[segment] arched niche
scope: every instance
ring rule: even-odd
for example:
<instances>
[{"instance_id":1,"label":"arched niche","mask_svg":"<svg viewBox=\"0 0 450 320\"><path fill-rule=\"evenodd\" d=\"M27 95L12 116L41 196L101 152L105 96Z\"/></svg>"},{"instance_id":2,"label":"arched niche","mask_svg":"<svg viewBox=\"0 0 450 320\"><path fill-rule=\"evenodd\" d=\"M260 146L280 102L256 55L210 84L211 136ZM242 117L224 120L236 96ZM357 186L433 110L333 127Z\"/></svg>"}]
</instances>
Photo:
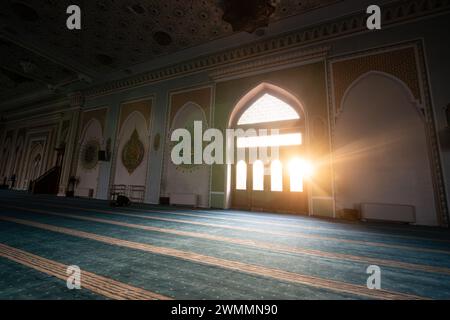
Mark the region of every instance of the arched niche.
<instances>
[{"instance_id":1,"label":"arched niche","mask_svg":"<svg viewBox=\"0 0 450 320\"><path fill-rule=\"evenodd\" d=\"M146 119L140 111L134 111L128 115L120 129L118 137L115 164L114 185L131 185L143 187L146 185L148 163L149 141L149 131Z\"/></svg>"},{"instance_id":2,"label":"arched niche","mask_svg":"<svg viewBox=\"0 0 450 320\"><path fill-rule=\"evenodd\" d=\"M176 165L172 162L171 155L172 149L178 142L171 142L171 136L173 131L177 129L187 129L191 134L191 145L193 146L194 133L193 129L195 121L201 121L204 132L208 127L208 123L203 109L197 104L193 102L186 102L178 111L175 115L167 134L165 153L165 160L161 191L161 197L170 197L176 194L196 194L198 201L198 206L203 207L209 207L210 171L209 166L202 164L184 164ZM192 153L195 151L192 148Z\"/></svg>"},{"instance_id":3,"label":"arched niche","mask_svg":"<svg viewBox=\"0 0 450 320\"><path fill-rule=\"evenodd\" d=\"M408 87L400 80L390 75L379 72L370 72L361 76L348 88L344 97L340 114L336 121L334 136L334 161L336 204L337 210L346 209L360 209L361 203L370 203L394 205L409 205L415 207L416 223L426 225L437 225L437 215L424 118L419 105Z\"/></svg>"},{"instance_id":4,"label":"arched niche","mask_svg":"<svg viewBox=\"0 0 450 320\"><path fill-rule=\"evenodd\" d=\"M79 180L75 190L75 196L87 197L90 196L95 197L97 191L99 171L98 152L103 141L103 135L101 123L98 119L93 118L88 121L83 129L81 137L79 141L80 149L76 176Z\"/></svg>"}]
</instances>

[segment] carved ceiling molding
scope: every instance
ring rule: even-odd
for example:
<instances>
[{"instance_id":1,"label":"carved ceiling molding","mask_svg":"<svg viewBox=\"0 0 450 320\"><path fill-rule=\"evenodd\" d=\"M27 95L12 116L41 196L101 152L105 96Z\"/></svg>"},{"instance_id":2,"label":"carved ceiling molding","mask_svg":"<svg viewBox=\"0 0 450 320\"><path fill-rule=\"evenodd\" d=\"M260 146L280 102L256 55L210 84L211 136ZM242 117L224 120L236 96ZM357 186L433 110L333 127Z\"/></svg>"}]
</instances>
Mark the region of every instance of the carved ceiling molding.
<instances>
[{"instance_id":1,"label":"carved ceiling molding","mask_svg":"<svg viewBox=\"0 0 450 320\"><path fill-rule=\"evenodd\" d=\"M105 95L115 92L149 84L204 71L211 71L222 66L251 60L272 54L282 54L287 50L302 47L353 34L368 32L366 25L367 14L362 12L310 27L274 38L241 46L237 48L202 57L178 64L162 68L124 79L110 82L85 90L84 95L89 98ZM382 10L384 27L405 23L422 17L447 13L450 9L450 0L411 0L397 2L386 5Z\"/></svg>"},{"instance_id":2,"label":"carved ceiling molding","mask_svg":"<svg viewBox=\"0 0 450 320\"><path fill-rule=\"evenodd\" d=\"M69 0L2 0L0 4L0 10L5 26L0 25L0 31L7 35L24 43L26 47L31 46L55 62L79 72L100 76L111 71L122 70L159 57L230 36L244 30L265 32L261 27L298 15L334 4L344 0L226 0L166 0L162 1L138 0L129 1L103 0L82 1L82 30L69 32L64 28L66 21L65 9L75 1ZM262 8L268 6L274 9L268 12Z\"/></svg>"},{"instance_id":3,"label":"carved ceiling molding","mask_svg":"<svg viewBox=\"0 0 450 320\"><path fill-rule=\"evenodd\" d=\"M73 93L68 95L69 101L69 105L72 107L80 107L84 105L85 100L83 94L80 92L75 92Z\"/></svg>"},{"instance_id":4,"label":"carved ceiling molding","mask_svg":"<svg viewBox=\"0 0 450 320\"><path fill-rule=\"evenodd\" d=\"M53 99L44 101L40 103L36 103L25 106L27 107L17 108L11 109L1 113L5 119L8 124L15 125L16 122L30 121L35 120L40 122L44 114L45 115L44 119L55 116L56 117L62 117L60 114L75 108L70 106L67 97L58 97Z\"/></svg>"},{"instance_id":5,"label":"carved ceiling molding","mask_svg":"<svg viewBox=\"0 0 450 320\"><path fill-rule=\"evenodd\" d=\"M316 47L303 50L294 50L281 54L277 53L249 61L238 63L211 71L209 76L215 81L223 81L231 79L235 77L244 75L263 70L276 69L285 66L292 66L307 61L311 61L325 58L330 50L330 47Z\"/></svg>"}]
</instances>

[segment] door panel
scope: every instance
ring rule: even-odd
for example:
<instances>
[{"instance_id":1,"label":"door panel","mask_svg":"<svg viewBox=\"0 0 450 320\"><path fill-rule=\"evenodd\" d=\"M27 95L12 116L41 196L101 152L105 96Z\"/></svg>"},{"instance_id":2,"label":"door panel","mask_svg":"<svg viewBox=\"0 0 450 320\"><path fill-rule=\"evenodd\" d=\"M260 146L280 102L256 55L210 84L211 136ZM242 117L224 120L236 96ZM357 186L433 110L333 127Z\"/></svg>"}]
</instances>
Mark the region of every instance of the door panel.
<instances>
[{"instance_id":1,"label":"door panel","mask_svg":"<svg viewBox=\"0 0 450 320\"><path fill-rule=\"evenodd\" d=\"M307 181L304 180L304 192L290 192L289 160L295 156L303 157L303 147L296 147L286 147L280 148L280 160L283 166L283 192L271 191L271 180L270 163L265 163L264 187L264 191L253 191L253 169L252 165L247 165L247 190L236 190L236 165L232 166L232 208L257 211L280 212L302 214L308 214L308 188Z\"/></svg>"}]
</instances>

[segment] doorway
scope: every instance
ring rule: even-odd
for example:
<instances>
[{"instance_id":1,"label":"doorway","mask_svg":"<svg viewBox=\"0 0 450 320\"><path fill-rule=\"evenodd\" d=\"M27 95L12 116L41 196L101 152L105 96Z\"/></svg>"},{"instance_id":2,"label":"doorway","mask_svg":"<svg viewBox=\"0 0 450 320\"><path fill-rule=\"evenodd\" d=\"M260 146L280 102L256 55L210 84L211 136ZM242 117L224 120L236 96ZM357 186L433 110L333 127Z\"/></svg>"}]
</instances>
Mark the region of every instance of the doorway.
<instances>
[{"instance_id":1,"label":"doorway","mask_svg":"<svg viewBox=\"0 0 450 320\"><path fill-rule=\"evenodd\" d=\"M262 84L258 93L251 92L252 97L246 96L236 107L230 119L230 127L240 132L233 144L235 149L236 160L231 167L231 208L244 210L309 214L309 188L308 179L312 173L312 168L308 160L306 137L307 133L305 114L301 105L298 100L280 88L267 84ZM255 131L258 136L252 136Z\"/></svg>"}]
</instances>

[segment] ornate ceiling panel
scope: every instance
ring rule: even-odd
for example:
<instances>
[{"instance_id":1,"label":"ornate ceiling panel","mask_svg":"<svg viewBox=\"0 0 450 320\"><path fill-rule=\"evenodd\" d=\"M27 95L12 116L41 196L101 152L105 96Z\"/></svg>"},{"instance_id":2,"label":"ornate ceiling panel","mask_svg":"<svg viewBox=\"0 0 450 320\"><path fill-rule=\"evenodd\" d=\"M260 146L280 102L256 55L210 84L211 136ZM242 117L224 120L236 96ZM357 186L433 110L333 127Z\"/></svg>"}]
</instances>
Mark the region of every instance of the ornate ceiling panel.
<instances>
[{"instance_id":1,"label":"ornate ceiling panel","mask_svg":"<svg viewBox=\"0 0 450 320\"><path fill-rule=\"evenodd\" d=\"M1 100L12 98L16 95L20 94L23 92L28 92L46 88L44 85L29 78L22 76L2 67L0 67L0 98Z\"/></svg>"},{"instance_id":2,"label":"ornate ceiling panel","mask_svg":"<svg viewBox=\"0 0 450 320\"><path fill-rule=\"evenodd\" d=\"M28 92L40 89L52 88L63 83L71 82L75 78L77 78L77 74L66 68L31 51L13 43L4 40L0 37L0 58L1 62L0 69L0 97L3 99L11 97L22 92Z\"/></svg>"},{"instance_id":3,"label":"ornate ceiling panel","mask_svg":"<svg viewBox=\"0 0 450 320\"><path fill-rule=\"evenodd\" d=\"M13 37L30 38L47 49L74 58L89 67L103 72L111 69L122 68L163 55L230 35L234 33L232 26L223 20L223 2L231 2L216 0L133 0L129 1L109 0L82 1L66 0L2 0L0 6L1 18L6 22L2 30ZM337 0L274 0L270 1L262 0L262 2L275 2L275 10L269 19L272 22L335 2ZM70 31L65 28L67 16L65 12L68 5L78 3L82 10L82 31ZM261 2L261 0L246 0L246 2Z\"/></svg>"},{"instance_id":4,"label":"ornate ceiling panel","mask_svg":"<svg viewBox=\"0 0 450 320\"><path fill-rule=\"evenodd\" d=\"M324 6L334 3L340 0L1 0L0 5L0 58L2 62L0 66L0 97L13 94L21 87L57 87L76 79L82 74L93 77L128 68L139 63L148 62L155 58L232 35L242 31L252 32L268 24ZM66 28L66 8L74 3L82 8L82 30L70 31ZM245 1L246 10L243 10L242 1ZM265 13L269 14L265 18L260 16Z\"/></svg>"}]
</instances>

